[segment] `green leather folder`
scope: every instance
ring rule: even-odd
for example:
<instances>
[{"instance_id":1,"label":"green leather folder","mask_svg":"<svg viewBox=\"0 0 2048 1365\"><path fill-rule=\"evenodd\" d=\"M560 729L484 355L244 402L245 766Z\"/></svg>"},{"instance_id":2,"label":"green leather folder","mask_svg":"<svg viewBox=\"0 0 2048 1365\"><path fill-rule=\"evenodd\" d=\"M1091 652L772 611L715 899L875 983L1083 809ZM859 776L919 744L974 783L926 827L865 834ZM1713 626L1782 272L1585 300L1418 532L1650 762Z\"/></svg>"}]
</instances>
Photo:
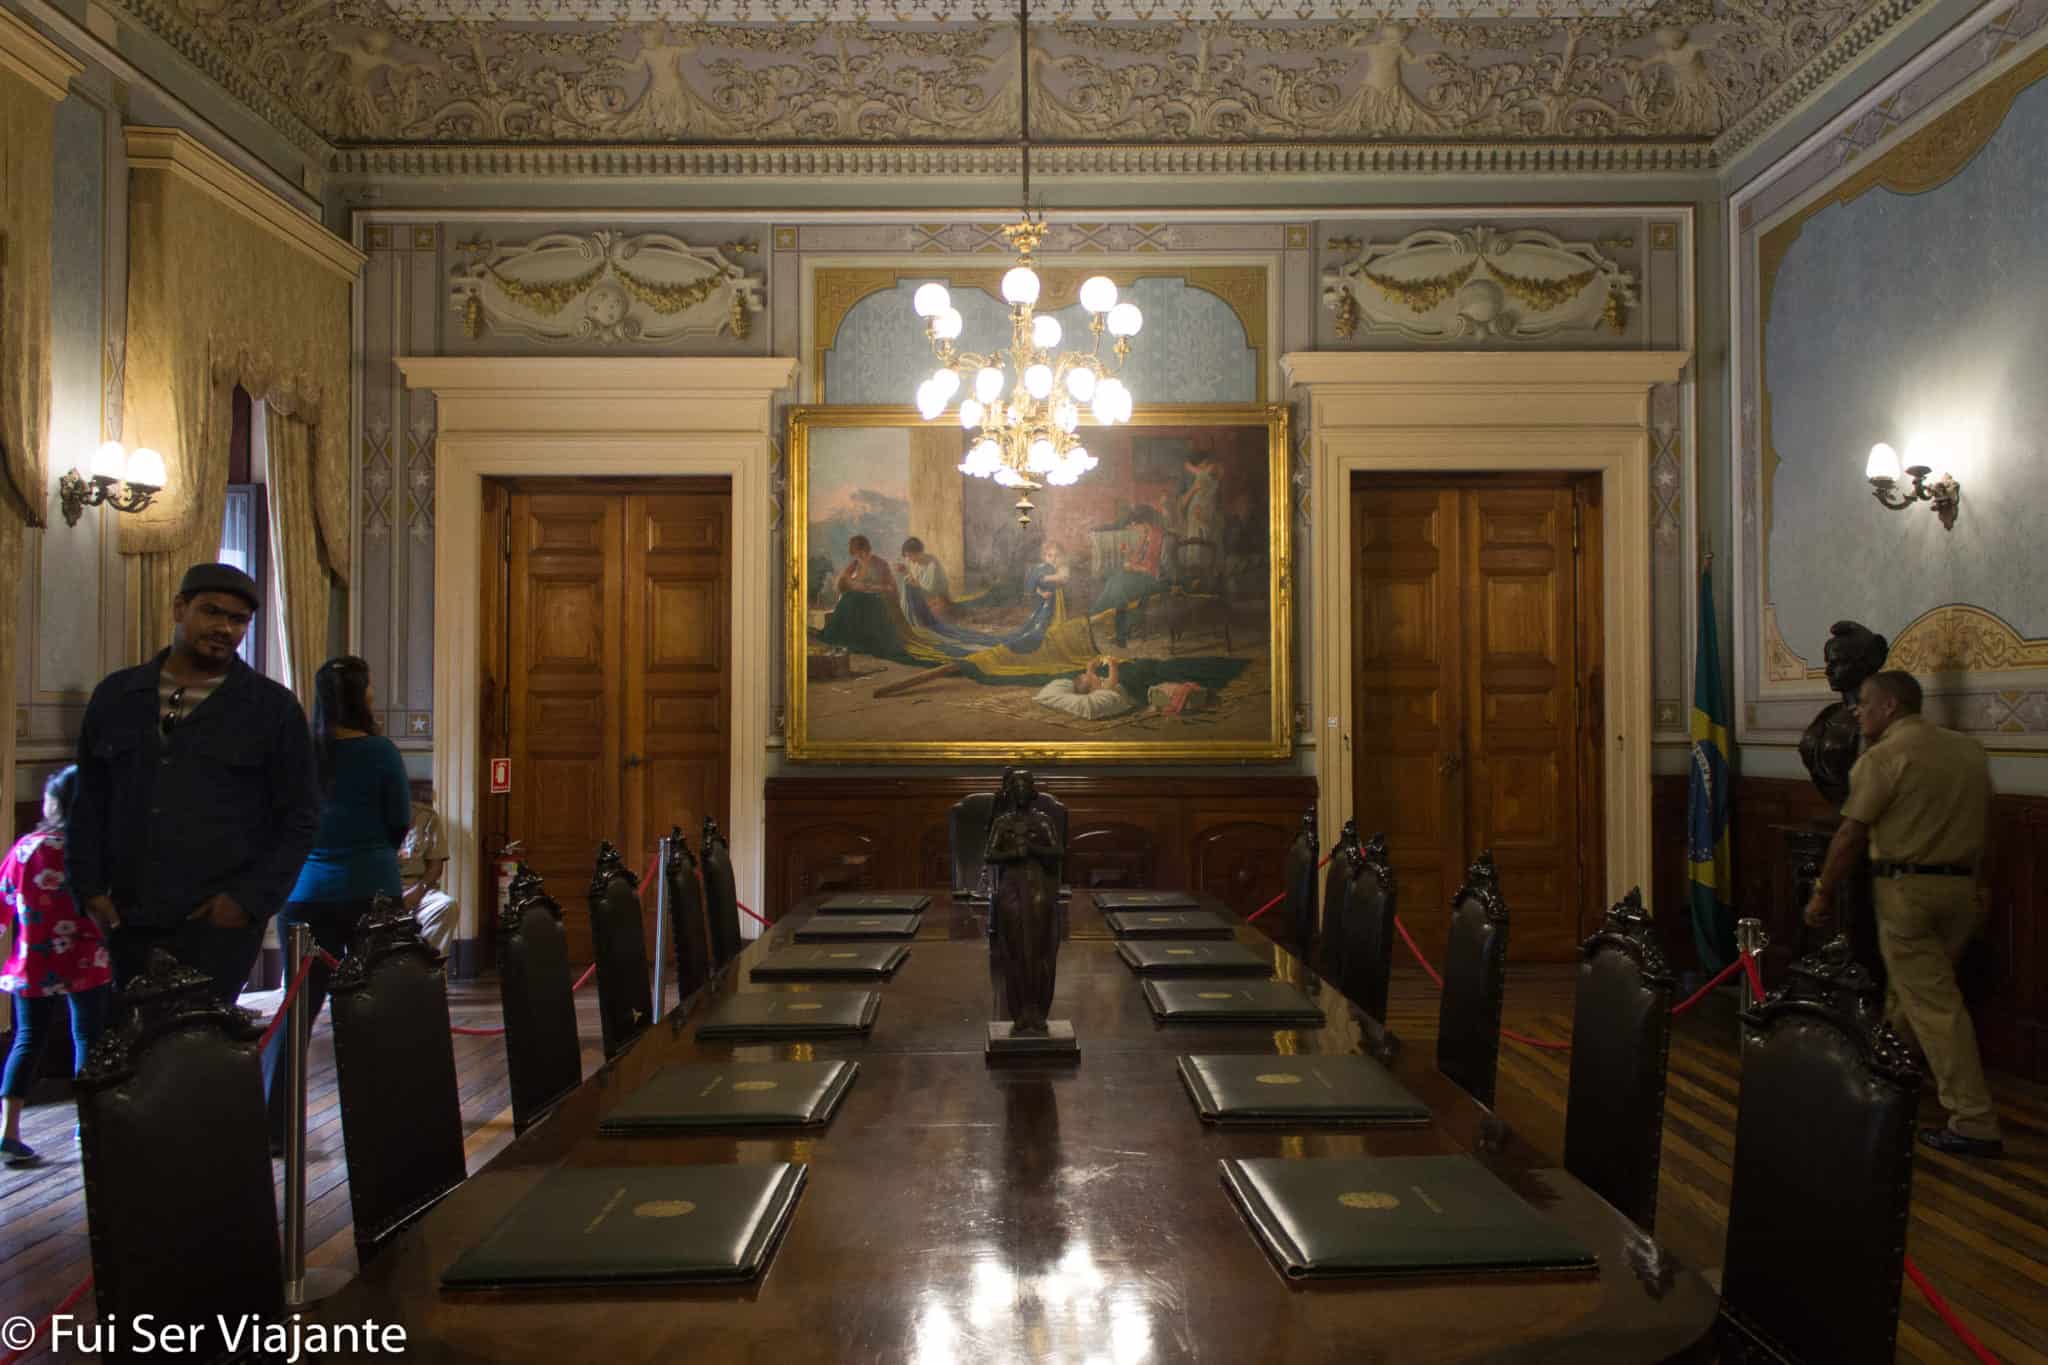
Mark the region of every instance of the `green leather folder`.
<instances>
[{"instance_id":1,"label":"green leather folder","mask_svg":"<svg viewBox=\"0 0 2048 1365\"><path fill-rule=\"evenodd\" d=\"M1232 936L1233 927L1229 921L1211 911L1182 909L1153 911L1137 910L1110 911L1103 914L1104 921L1118 938L1227 938Z\"/></svg>"},{"instance_id":2,"label":"green leather folder","mask_svg":"<svg viewBox=\"0 0 2048 1365\"><path fill-rule=\"evenodd\" d=\"M804 944L772 952L750 971L752 980L795 980L825 978L885 978L891 975L909 955L910 949L901 943L844 943L840 944Z\"/></svg>"},{"instance_id":3,"label":"green leather folder","mask_svg":"<svg viewBox=\"0 0 2048 1365\"><path fill-rule=\"evenodd\" d=\"M1594 1270L1596 1257L1519 1197L1469 1155L1390 1158L1230 1158L1219 1161L1223 1181L1266 1250L1288 1277L1309 1278Z\"/></svg>"},{"instance_id":4,"label":"green leather folder","mask_svg":"<svg viewBox=\"0 0 2048 1365\"><path fill-rule=\"evenodd\" d=\"M1156 1018L1163 1022L1282 1024L1311 1027L1325 1023L1324 1012L1296 987L1282 982L1208 979L1147 979L1140 984L1148 1004Z\"/></svg>"},{"instance_id":5,"label":"green leather folder","mask_svg":"<svg viewBox=\"0 0 2048 1365\"><path fill-rule=\"evenodd\" d=\"M879 913L872 915L837 914L812 918L794 931L793 938L799 943L913 938L921 926L923 915L919 913Z\"/></svg>"},{"instance_id":6,"label":"green leather folder","mask_svg":"<svg viewBox=\"0 0 2048 1365\"><path fill-rule=\"evenodd\" d=\"M701 1040L752 1038L775 1039L841 1036L868 1032L879 1010L880 993L871 989L797 992L741 992L719 1001L699 1020L696 1036Z\"/></svg>"},{"instance_id":7,"label":"green leather folder","mask_svg":"<svg viewBox=\"0 0 2048 1365\"><path fill-rule=\"evenodd\" d=\"M1098 908L1102 911L1143 909L1148 910L1182 908L1189 909L1197 907L1198 901L1192 894L1182 891L1136 889L1132 890L1102 890L1091 893Z\"/></svg>"},{"instance_id":8,"label":"green leather folder","mask_svg":"<svg viewBox=\"0 0 2048 1365\"><path fill-rule=\"evenodd\" d=\"M806 1166L778 1163L558 1169L549 1173L512 1208L496 1228L442 1273L445 1288L468 1289L753 1280L761 1274L791 1216L806 1178Z\"/></svg>"},{"instance_id":9,"label":"green leather folder","mask_svg":"<svg viewBox=\"0 0 2048 1365\"><path fill-rule=\"evenodd\" d=\"M1232 940L1125 940L1117 943L1117 954L1138 973L1146 975L1270 976L1272 971L1270 952L1262 954Z\"/></svg>"},{"instance_id":10,"label":"green leather folder","mask_svg":"<svg viewBox=\"0 0 2048 1365\"><path fill-rule=\"evenodd\" d=\"M886 893L846 893L832 896L819 905L818 914L868 914L876 912L911 914L924 910L930 903L930 895L911 892L890 892Z\"/></svg>"},{"instance_id":11,"label":"green leather folder","mask_svg":"<svg viewBox=\"0 0 2048 1365\"><path fill-rule=\"evenodd\" d=\"M1368 1058L1352 1056L1186 1055L1179 1058L1179 1073L1203 1120L1223 1124L1344 1125L1422 1124L1431 1121L1431 1111L1382 1067Z\"/></svg>"},{"instance_id":12,"label":"green leather folder","mask_svg":"<svg viewBox=\"0 0 2048 1365\"><path fill-rule=\"evenodd\" d=\"M603 1117L598 1127L601 1134L632 1134L680 1129L820 1126L828 1122L858 1073L858 1063L850 1061L822 1062L704 1063L681 1065L662 1070Z\"/></svg>"}]
</instances>

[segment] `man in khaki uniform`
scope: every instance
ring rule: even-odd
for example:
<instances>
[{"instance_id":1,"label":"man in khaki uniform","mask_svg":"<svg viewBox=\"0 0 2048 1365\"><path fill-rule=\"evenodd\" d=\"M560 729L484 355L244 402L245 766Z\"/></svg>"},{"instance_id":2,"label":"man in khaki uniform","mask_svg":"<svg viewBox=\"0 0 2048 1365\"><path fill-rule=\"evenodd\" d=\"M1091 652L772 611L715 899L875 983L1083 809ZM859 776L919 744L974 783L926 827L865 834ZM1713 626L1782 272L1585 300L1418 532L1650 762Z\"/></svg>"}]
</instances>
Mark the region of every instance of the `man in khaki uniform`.
<instances>
[{"instance_id":1,"label":"man in khaki uniform","mask_svg":"<svg viewBox=\"0 0 2048 1365\"><path fill-rule=\"evenodd\" d=\"M447 859L438 816L431 805L414 801L412 808L413 823L399 851L403 904L415 914L423 939L438 952L448 952L457 924L457 908L452 898L440 886Z\"/></svg>"},{"instance_id":2,"label":"man in khaki uniform","mask_svg":"<svg viewBox=\"0 0 2048 1365\"><path fill-rule=\"evenodd\" d=\"M1975 879L1983 855L1992 792L1984 750L1973 739L1933 725L1921 716L1921 688L1909 673L1885 670L1867 679L1859 693L1858 720L1867 745L1851 770L1843 817L1806 910L1808 923L1823 923L1830 915L1833 892L1853 868L1857 845L1867 838L1872 870L1879 947L1890 977L1886 1017L1899 1032L1918 1041L1950 1118L1947 1127L1922 1129L1922 1143L1952 1155L1999 1156L2003 1151L1996 1111L1986 1083L1971 1019L1956 981L1954 965L1977 931L1982 916Z\"/></svg>"}]
</instances>

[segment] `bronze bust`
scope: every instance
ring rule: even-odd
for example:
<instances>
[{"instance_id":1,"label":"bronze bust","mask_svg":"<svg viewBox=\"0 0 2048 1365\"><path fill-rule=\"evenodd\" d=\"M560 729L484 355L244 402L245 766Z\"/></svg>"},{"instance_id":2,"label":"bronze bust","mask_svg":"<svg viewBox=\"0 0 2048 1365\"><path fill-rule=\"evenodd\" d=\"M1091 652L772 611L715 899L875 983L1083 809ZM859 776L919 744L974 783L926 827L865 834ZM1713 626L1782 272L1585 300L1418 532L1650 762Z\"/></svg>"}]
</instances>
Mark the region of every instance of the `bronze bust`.
<instances>
[{"instance_id":1,"label":"bronze bust","mask_svg":"<svg viewBox=\"0 0 2048 1365\"><path fill-rule=\"evenodd\" d=\"M1824 653L1827 681L1842 699L1825 707L1806 728L1799 745L1799 753L1818 791L1838 809L1849 792L1849 772L1860 752L1861 736L1856 716L1856 698L1863 681L1883 669L1889 650L1887 640L1856 621L1838 621L1832 625Z\"/></svg>"}]
</instances>

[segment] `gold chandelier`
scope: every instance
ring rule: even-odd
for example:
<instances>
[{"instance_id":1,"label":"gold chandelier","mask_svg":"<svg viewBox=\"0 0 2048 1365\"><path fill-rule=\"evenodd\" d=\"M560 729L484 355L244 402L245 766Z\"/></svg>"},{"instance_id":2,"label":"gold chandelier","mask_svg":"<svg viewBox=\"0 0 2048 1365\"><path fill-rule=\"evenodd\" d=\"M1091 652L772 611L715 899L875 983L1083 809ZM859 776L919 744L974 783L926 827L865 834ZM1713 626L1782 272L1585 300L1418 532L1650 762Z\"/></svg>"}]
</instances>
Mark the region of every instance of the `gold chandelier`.
<instances>
[{"instance_id":1,"label":"gold chandelier","mask_svg":"<svg viewBox=\"0 0 2048 1365\"><path fill-rule=\"evenodd\" d=\"M925 282L913 294L913 309L924 322L939 367L916 389L916 405L926 421L937 419L958 395L961 427L979 434L958 469L1021 491L1016 507L1020 525L1028 526L1034 509L1028 494L1046 485L1070 485L1098 463L1076 434L1084 405L1101 425L1128 421L1134 401L1118 375L1144 322L1136 304L1119 300L1116 284L1103 274L1087 278L1079 289L1079 301L1089 314L1090 350L1059 351L1063 331L1057 317L1035 312L1043 287L1032 258L1045 237L1045 221L1029 212L1029 132L1028 5L1018 11L1023 100L1021 151L1024 212L1020 221L1001 230L1020 259L1002 278L1000 289L1009 310L1012 332L1009 351L980 354L955 349L965 323L943 283ZM1106 356L1102 350L1105 334L1113 338Z\"/></svg>"}]
</instances>

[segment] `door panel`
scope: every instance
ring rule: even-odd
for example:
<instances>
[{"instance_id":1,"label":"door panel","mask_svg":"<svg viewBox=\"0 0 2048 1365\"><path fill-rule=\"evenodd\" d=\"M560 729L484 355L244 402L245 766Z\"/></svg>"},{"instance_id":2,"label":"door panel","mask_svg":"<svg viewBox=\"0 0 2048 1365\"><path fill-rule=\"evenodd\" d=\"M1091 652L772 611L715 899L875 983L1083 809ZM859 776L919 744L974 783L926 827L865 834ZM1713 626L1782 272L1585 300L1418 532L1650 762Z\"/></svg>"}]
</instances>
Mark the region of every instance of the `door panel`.
<instances>
[{"instance_id":1,"label":"door panel","mask_svg":"<svg viewBox=\"0 0 2048 1365\"><path fill-rule=\"evenodd\" d=\"M1491 846L1512 917L1510 945L1525 961L1569 958L1577 940L1579 880L1577 727L1574 706L1576 615L1572 490L1562 483L1545 489L1474 488L1463 492L1467 528L1466 589L1474 610L1468 624L1467 654L1476 664L1467 675L1467 852Z\"/></svg>"},{"instance_id":2,"label":"door panel","mask_svg":"<svg viewBox=\"0 0 2048 1365\"><path fill-rule=\"evenodd\" d=\"M1462 526L1457 492L1433 489L1390 489L1353 497L1353 672L1356 695L1354 811L1361 839L1384 831L1408 924L1428 952L1437 952L1445 935L1442 909L1454 884L1443 875L1461 854L1463 814L1459 772L1445 760L1458 752L1461 717L1458 570ZM1339 831L1322 832L1333 841Z\"/></svg>"},{"instance_id":3,"label":"door panel","mask_svg":"<svg viewBox=\"0 0 2048 1365\"><path fill-rule=\"evenodd\" d=\"M625 501L626 618L630 634L624 688L628 749L623 776L624 844L631 867L644 868L661 837L679 824L695 849L706 816L727 823L730 589L728 559L730 496L723 492L664 492L629 495Z\"/></svg>"},{"instance_id":4,"label":"door panel","mask_svg":"<svg viewBox=\"0 0 2048 1365\"><path fill-rule=\"evenodd\" d=\"M1352 489L1355 808L1361 836L1384 831L1399 882L1404 921L1432 957L1442 951L1445 907L1479 849L1492 847L1513 920L1511 952L1519 960L1563 960L1575 952L1585 889L1582 824L1597 826L1597 793L1583 783L1581 654L1598 641L1598 623L1585 624L1584 574L1575 550L1575 486L1561 477L1551 484L1451 479L1429 485L1360 483Z\"/></svg>"},{"instance_id":5,"label":"door panel","mask_svg":"<svg viewBox=\"0 0 2048 1365\"><path fill-rule=\"evenodd\" d=\"M598 841L616 837L621 727L616 699L622 659L620 541L623 509L618 499L600 495L513 493L510 514L511 831L525 845L524 857L564 908L570 956L580 960L591 956L586 893Z\"/></svg>"}]
</instances>

